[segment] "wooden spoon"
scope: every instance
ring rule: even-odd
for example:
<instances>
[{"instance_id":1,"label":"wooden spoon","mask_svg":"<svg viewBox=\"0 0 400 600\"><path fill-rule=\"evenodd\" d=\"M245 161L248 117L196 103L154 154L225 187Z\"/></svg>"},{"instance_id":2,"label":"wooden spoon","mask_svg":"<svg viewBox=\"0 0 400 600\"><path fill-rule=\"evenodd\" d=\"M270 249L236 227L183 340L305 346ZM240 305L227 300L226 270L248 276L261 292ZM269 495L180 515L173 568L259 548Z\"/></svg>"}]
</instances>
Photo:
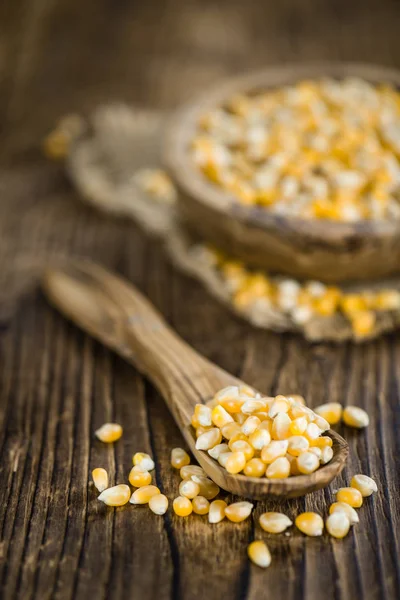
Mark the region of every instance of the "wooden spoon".
<instances>
[{"instance_id":1,"label":"wooden spoon","mask_svg":"<svg viewBox=\"0 0 400 600\"><path fill-rule=\"evenodd\" d=\"M43 279L43 288L50 302L66 316L97 339L133 364L155 384L164 398L193 455L212 480L225 490L238 495L259 499L271 495L287 498L300 496L326 486L343 469L348 453L348 446L344 439L333 431L327 433L332 437L334 455L332 461L310 475L297 476L281 480L273 480L230 474L205 452L196 449L194 431L190 424L195 404L209 402L218 390L229 385L238 385L244 383L198 354L175 333L146 299L131 285L101 267L88 262L74 262L47 271Z\"/></svg>"}]
</instances>

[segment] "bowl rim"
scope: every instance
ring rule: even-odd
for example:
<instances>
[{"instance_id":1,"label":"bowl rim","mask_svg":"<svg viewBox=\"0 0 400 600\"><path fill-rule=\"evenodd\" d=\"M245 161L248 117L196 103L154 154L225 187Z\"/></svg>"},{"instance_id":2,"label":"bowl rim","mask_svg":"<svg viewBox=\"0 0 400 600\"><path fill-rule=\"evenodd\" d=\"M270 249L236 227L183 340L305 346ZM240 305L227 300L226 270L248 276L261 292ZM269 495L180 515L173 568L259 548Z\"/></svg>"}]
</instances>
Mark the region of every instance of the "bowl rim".
<instances>
[{"instance_id":1,"label":"bowl rim","mask_svg":"<svg viewBox=\"0 0 400 600\"><path fill-rule=\"evenodd\" d=\"M217 213L222 217L228 214L251 228L267 231L285 230L329 243L333 243L348 238L372 238L392 237L400 231L400 221L379 219L373 220L361 219L354 222L343 222L326 219L307 219L295 216L279 215L262 207L241 205L234 195L214 185L205 178L190 158L187 151L188 145L197 130L197 121L201 114L214 107L220 105L234 94L284 86L303 79L357 77L376 84L386 82L400 88L400 70L389 67L357 62L313 61L269 66L246 74L232 77L206 91L177 110L169 122L164 139L162 151L163 163L171 175L180 192Z\"/></svg>"}]
</instances>

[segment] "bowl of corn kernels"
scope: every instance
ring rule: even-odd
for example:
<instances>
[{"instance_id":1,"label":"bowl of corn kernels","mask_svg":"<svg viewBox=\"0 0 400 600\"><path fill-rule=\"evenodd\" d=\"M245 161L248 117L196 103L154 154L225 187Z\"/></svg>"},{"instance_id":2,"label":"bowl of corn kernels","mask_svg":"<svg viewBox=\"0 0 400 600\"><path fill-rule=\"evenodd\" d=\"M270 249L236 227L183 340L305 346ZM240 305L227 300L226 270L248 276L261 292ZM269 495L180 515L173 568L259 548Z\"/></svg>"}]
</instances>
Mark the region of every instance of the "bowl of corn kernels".
<instances>
[{"instance_id":1,"label":"bowl of corn kernels","mask_svg":"<svg viewBox=\"0 0 400 600\"><path fill-rule=\"evenodd\" d=\"M320 63L271 68L234 79L207 93L179 111L171 124L164 147L165 161L179 192L180 213L187 228L208 242L253 266L302 278L314 278L324 282L334 282L383 278L400 271L400 91L400 73L388 68L342 63Z\"/></svg>"}]
</instances>

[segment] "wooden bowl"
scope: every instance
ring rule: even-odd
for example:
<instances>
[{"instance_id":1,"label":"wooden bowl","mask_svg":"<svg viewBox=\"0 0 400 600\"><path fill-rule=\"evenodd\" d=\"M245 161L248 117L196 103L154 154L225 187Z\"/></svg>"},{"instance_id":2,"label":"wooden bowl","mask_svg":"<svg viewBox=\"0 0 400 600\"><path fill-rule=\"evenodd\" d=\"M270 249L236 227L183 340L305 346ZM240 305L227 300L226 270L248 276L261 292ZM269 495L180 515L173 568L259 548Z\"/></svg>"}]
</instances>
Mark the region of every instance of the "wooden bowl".
<instances>
[{"instance_id":1,"label":"wooden bowl","mask_svg":"<svg viewBox=\"0 0 400 600\"><path fill-rule=\"evenodd\" d=\"M356 64L323 62L310 64L273 67L230 80L179 111L172 120L165 139L163 151L164 162L179 190L179 211L187 227L209 241L251 265L301 278L316 279L327 282L374 279L387 276L400 271L400 221L378 220L363 220L353 223L341 223L336 221L307 219L278 215L264 208L243 206L228 192L222 190L207 180L192 161L187 149L196 132L199 117L209 110L222 104L236 93L247 93L291 84L303 79L316 79L326 76L340 79L349 76L355 76L376 84L384 82L400 87L400 72L389 68Z\"/></svg>"}]
</instances>

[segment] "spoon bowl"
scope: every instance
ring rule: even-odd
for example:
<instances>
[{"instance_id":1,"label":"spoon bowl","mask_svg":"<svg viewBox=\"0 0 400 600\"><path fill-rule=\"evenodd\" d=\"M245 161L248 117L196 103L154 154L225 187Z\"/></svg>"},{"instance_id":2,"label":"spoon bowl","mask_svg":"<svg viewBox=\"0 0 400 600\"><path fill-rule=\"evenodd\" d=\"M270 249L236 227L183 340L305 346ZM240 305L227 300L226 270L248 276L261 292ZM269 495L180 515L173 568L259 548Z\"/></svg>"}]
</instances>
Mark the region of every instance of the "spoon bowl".
<instances>
[{"instance_id":1,"label":"spoon bowl","mask_svg":"<svg viewBox=\"0 0 400 600\"><path fill-rule=\"evenodd\" d=\"M334 455L331 461L312 474L280 479L254 478L239 474L231 475L205 452L197 449L194 431L190 424L196 403L208 403L221 388L244 383L197 353L172 330L155 309L133 286L99 266L89 262L71 262L47 271L43 278L43 289L49 301L68 318L94 337L133 364L156 385L166 402L192 453L209 477L223 489L237 495L257 499L273 496L288 498L304 495L328 485L343 469L348 453L348 445L342 437L331 431L326 433L332 437Z\"/></svg>"}]
</instances>

